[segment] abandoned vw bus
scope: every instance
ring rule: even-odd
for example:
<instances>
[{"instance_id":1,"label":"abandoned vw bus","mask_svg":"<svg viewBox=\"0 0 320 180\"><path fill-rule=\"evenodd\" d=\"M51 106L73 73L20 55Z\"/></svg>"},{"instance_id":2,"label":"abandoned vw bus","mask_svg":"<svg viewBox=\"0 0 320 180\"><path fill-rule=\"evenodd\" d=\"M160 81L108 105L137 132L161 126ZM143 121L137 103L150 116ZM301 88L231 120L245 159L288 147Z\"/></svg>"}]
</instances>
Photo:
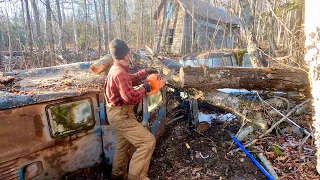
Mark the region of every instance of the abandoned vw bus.
<instances>
[{"instance_id":1,"label":"abandoned vw bus","mask_svg":"<svg viewBox=\"0 0 320 180\"><path fill-rule=\"evenodd\" d=\"M106 75L94 75L89 72L90 62L83 62L59 66L37 69L25 70L13 73L6 73L1 75L0 82L0 179L58 179L68 172L92 166L103 161L111 166L115 147L115 140L114 129L108 124L103 93L103 87ZM147 128L158 138L163 134L166 116L166 99L165 88L154 96L146 97L135 108L135 113L138 119Z\"/></svg>"}]
</instances>

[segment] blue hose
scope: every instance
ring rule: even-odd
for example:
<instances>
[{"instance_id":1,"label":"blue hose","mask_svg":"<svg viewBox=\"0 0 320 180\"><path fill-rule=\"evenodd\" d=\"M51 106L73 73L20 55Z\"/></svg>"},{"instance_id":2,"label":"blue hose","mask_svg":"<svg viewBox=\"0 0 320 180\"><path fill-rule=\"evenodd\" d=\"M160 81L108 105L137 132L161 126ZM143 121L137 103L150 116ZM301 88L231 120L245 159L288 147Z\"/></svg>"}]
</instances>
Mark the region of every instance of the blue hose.
<instances>
[{"instance_id":1,"label":"blue hose","mask_svg":"<svg viewBox=\"0 0 320 180\"><path fill-rule=\"evenodd\" d=\"M241 149L254 164L259 168L266 177L270 180L274 180L274 179L264 168L252 155L237 139L237 138L233 136L229 133L227 132L231 137L233 140Z\"/></svg>"}]
</instances>

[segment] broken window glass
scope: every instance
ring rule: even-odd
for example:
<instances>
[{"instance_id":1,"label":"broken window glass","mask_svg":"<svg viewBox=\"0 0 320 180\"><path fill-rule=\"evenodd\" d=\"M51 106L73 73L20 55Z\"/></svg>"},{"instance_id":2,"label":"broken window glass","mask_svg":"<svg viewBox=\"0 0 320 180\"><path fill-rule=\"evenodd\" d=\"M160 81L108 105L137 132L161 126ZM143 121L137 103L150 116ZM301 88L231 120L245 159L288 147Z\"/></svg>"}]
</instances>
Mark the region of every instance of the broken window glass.
<instances>
[{"instance_id":1,"label":"broken window glass","mask_svg":"<svg viewBox=\"0 0 320 180\"><path fill-rule=\"evenodd\" d=\"M95 123L93 114L92 105L91 99L83 99L83 100L65 103L49 105L47 108L47 112L50 123L50 129L52 137L56 138L65 136L72 133L85 129L92 127Z\"/></svg>"},{"instance_id":2,"label":"broken window glass","mask_svg":"<svg viewBox=\"0 0 320 180\"><path fill-rule=\"evenodd\" d=\"M173 39L174 29L169 29L168 36L168 45L172 45L173 43Z\"/></svg>"}]
</instances>

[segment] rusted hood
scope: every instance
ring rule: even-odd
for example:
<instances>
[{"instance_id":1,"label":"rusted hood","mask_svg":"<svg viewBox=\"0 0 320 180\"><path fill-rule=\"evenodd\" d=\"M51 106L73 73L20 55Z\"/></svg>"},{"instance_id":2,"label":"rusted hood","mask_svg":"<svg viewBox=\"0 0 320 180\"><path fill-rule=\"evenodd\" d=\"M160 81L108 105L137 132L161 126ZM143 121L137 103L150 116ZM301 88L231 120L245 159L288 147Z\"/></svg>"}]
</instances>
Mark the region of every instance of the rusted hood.
<instances>
[{"instance_id":1,"label":"rusted hood","mask_svg":"<svg viewBox=\"0 0 320 180\"><path fill-rule=\"evenodd\" d=\"M32 104L54 100L81 95L88 93L100 92L103 88L106 76L106 73L96 75L89 73L89 67L94 62L84 62L43 68L39 68L7 73L0 75L0 79L8 79L9 76L11 80L6 82L2 80L2 87L0 86L0 110Z\"/></svg>"}]
</instances>

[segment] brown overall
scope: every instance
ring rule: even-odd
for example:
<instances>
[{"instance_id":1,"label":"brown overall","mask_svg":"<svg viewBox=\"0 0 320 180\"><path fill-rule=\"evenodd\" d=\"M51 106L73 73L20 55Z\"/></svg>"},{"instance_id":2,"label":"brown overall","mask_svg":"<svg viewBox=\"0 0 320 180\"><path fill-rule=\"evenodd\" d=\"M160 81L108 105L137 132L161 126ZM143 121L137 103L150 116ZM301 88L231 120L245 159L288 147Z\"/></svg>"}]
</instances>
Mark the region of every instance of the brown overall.
<instances>
[{"instance_id":1,"label":"brown overall","mask_svg":"<svg viewBox=\"0 0 320 180\"><path fill-rule=\"evenodd\" d=\"M133 150L133 147L136 147L136 151L134 153L130 162L129 168L128 179L131 180L146 180L150 179L146 177L153 152L155 147L156 141L155 137L145 128L139 123L134 115L133 110L133 106L126 105L120 106L111 106L107 105L107 112L108 120L111 126L115 129L116 141L116 147L113 161L112 172L112 178L115 179L120 178L124 179L127 173L127 168L128 162Z\"/></svg>"}]
</instances>

